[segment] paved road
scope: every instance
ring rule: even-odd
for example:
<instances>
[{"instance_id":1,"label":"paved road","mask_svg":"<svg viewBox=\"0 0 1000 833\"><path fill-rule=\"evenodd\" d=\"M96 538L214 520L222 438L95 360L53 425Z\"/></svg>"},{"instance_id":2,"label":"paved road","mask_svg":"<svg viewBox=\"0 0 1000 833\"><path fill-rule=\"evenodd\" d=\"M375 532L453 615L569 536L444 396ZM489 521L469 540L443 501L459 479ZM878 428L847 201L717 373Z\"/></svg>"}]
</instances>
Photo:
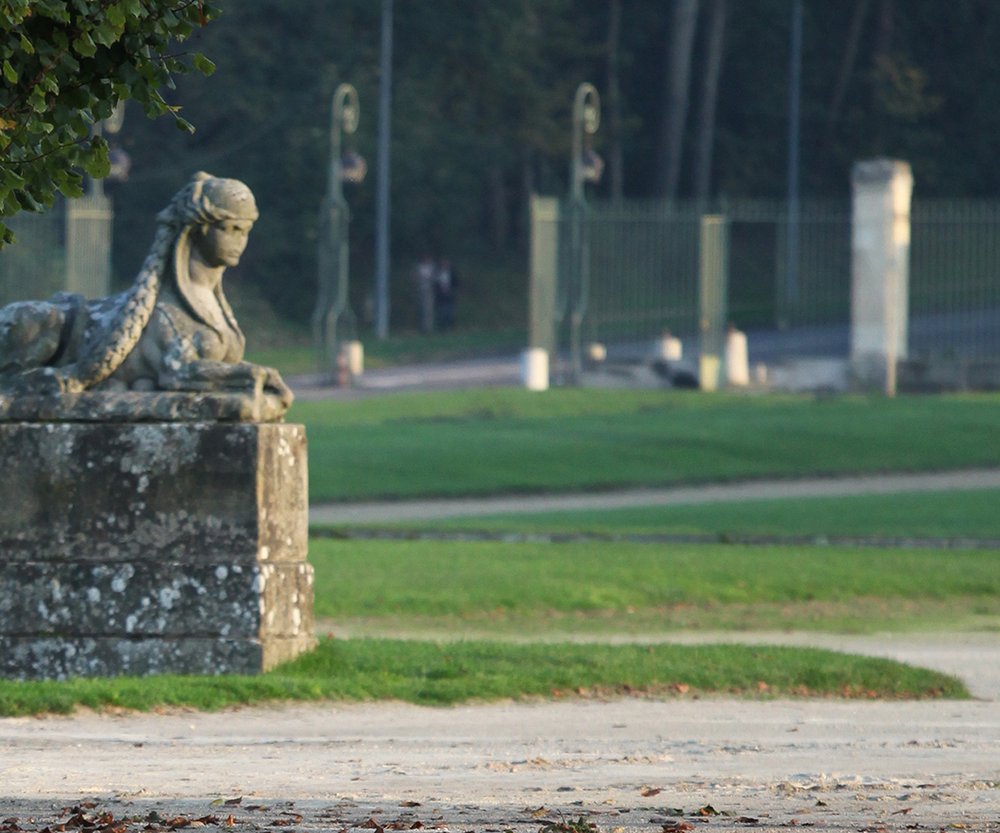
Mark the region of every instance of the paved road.
<instances>
[{"instance_id":1,"label":"paved road","mask_svg":"<svg viewBox=\"0 0 1000 833\"><path fill-rule=\"evenodd\" d=\"M343 388L335 386L321 376L309 375L290 377L287 381L298 400L307 401L326 399L347 400L384 393L426 390L445 390L475 387L520 386L520 365L518 356L502 356L502 357L388 367L368 370L349 387Z\"/></svg>"}]
</instances>

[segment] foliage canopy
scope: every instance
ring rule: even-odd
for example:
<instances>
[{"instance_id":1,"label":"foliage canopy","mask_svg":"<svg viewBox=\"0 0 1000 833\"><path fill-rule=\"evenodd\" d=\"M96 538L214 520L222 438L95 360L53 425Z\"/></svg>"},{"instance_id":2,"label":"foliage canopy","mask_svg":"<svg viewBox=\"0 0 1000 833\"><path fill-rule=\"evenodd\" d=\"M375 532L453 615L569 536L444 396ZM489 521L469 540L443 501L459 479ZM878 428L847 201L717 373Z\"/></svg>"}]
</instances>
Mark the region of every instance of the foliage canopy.
<instances>
[{"instance_id":1,"label":"foliage canopy","mask_svg":"<svg viewBox=\"0 0 1000 833\"><path fill-rule=\"evenodd\" d=\"M108 144L94 125L110 117L118 101L136 99L150 118L172 113L178 126L187 131L194 129L161 94L161 88L172 86L172 74L188 71L192 66L207 75L215 68L207 58L194 52L189 61L168 51L175 42L181 42L216 13L207 0L0 0L0 17L5 23L0 45L0 217L8 217L22 210L39 211L51 205L56 195L81 196L84 172L99 179L109 173ZM11 231L0 222L0 245L12 241Z\"/></svg>"}]
</instances>

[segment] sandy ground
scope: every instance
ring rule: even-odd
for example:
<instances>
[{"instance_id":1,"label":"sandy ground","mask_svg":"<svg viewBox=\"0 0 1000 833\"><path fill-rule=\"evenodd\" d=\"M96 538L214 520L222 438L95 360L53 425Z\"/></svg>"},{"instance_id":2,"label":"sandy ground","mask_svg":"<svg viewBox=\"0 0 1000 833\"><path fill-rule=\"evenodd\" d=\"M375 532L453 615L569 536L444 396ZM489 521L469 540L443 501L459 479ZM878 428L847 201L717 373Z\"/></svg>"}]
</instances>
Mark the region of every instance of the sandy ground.
<instances>
[{"instance_id":1,"label":"sandy ground","mask_svg":"<svg viewBox=\"0 0 1000 833\"><path fill-rule=\"evenodd\" d=\"M745 640L805 642L902 658L962 674L978 697L971 701L878 702L819 700L754 701L711 698L591 700L428 708L396 703L299 705L233 710L220 713L175 712L155 715L81 713L72 717L0 719L0 819L16 817L22 830L37 830L58 820L59 810L90 799L115 814L232 818L237 831L285 826L298 830L341 830L376 823L385 829L445 828L452 831L538 831L549 822L575 822L581 817L607 833L632 831L783 829L809 825L818 830L1000 830L1000 635L803 638L776 634L745 636ZM709 806L721 815L698 815Z\"/></svg>"}]
</instances>

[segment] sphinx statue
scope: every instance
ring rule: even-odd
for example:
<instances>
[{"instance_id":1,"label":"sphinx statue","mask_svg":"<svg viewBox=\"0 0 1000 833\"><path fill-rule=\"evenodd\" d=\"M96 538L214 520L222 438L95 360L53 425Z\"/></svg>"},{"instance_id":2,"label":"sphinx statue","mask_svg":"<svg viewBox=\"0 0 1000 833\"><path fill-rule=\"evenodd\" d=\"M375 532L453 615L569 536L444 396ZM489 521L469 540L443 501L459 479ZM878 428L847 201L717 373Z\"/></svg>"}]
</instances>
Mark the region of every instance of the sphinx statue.
<instances>
[{"instance_id":1,"label":"sphinx statue","mask_svg":"<svg viewBox=\"0 0 1000 833\"><path fill-rule=\"evenodd\" d=\"M277 398L282 411L291 403L293 395L276 370L244 361L245 339L222 289L224 269L238 264L258 213L253 194L244 183L199 172L174 196L167 207L157 215L157 229L149 252L132 286L122 293L90 301L77 294L59 293L45 301L21 301L0 309L0 394L55 396L88 392L139 392L168 391L240 393Z\"/></svg>"}]
</instances>

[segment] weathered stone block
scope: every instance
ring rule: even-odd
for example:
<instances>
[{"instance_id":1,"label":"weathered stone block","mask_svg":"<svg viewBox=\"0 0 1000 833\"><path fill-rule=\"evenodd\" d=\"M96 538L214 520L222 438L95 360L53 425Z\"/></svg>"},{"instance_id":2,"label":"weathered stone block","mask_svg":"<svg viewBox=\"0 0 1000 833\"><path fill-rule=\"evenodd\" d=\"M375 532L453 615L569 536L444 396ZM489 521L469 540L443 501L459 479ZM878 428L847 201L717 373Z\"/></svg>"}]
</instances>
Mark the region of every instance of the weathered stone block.
<instances>
[{"instance_id":1,"label":"weathered stone block","mask_svg":"<svg viewBox=\"0 0 1000 833\"><path fill-rule=\"evenodd\" d=\"M217 675L222 674L255 674L293 658L316 644L312 637L281 638L266 640L211 638L202 637L127 639L119 637L33 637L0 635L0 676L15 679L66 679L72 677L171 674Z\"/></svg>"},{"instance_id":2,"label":"weathered stone block","mask_svg":"<svg viewBox=\"0 0 1000 833\"><path fill-rule=\"evenodd\" d=\"M170 560L179 562L228 563L299 561L306 557L308 528L305 427L275 423L0 423L0 550L5 560L102 561Z\"/></svg>"},{"instance_id":3,"label":"weathered stone block","mask_svg":"<svg viewBox=\"0 0 1000 833\"><path fill-rule=\"evenodd\" d=\"M103 636L125 635L129 638L155 636L249 638L276 636L293 637L312 632L312 567L304 562L260 565L156 563L146 562L102 563L8 562L0 565L0 634Z\"/></svg>"},{"instance_id":4,"label":"weathered stone block","mask_svg":"<svg viewBox=\"0 0 1000 833\"><path fill-rule=\"evenodd\" d=\"M312 567L306 562L308 513L304 427L277 423L109 423L0 423L0 464L5 474L0 483L0 675L24 679L117 674L260 672L314 645Z\"/></svg>"}]
</instances>

